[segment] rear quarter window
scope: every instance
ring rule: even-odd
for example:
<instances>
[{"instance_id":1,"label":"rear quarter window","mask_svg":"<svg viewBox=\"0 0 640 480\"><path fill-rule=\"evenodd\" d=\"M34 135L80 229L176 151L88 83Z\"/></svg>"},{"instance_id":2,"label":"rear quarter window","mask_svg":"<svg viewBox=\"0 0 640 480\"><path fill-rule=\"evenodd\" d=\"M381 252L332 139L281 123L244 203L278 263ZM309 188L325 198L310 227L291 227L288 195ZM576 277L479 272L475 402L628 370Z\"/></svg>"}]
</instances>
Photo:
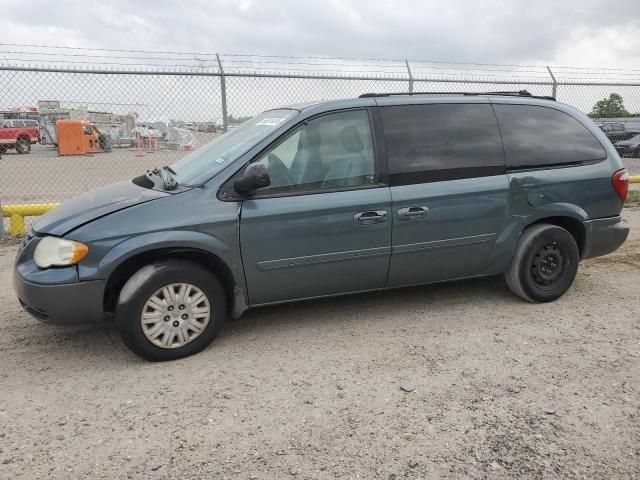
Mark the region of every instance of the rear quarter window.
<instances>
[{"instance_id":1,"label":"rear quarter window","mask_svg":"<svg viewBox=\"0 0 640 480\"><path fill-rule=\"evenodd\" d=\"M567 113L548 107L528 105L515 105L495 104L494 108L499 122L505 149L507 168L520 169L583 163L605 159L607 155L603 147L593 134L579 121Z\"/></svg>"}]
</instances>

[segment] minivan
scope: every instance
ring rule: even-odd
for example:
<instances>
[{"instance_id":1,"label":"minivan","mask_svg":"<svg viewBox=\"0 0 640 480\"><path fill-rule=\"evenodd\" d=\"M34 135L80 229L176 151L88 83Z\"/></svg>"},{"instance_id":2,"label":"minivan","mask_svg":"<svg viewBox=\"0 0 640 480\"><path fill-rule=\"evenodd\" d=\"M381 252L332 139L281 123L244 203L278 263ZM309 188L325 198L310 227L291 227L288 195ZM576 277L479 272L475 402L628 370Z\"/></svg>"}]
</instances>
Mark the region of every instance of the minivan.
<instances>
[{"instance_id":1,"label":"minivan","mask_svg":"<svg viewBox=\"0 0 640 480\"><path fill-rule=\"evenodd\" d=\"M14 286L21 305L36 318L52 324L102 321L113 318L128 348L150 361L173 359L199 352L211 342L227 317L238 318L247 308L306 299L503 274L511 291L529 302L550 302L562 296L573 282L580 260L611 253L625 241L630 227L620 215L628 188L628 174L608 138L588 117L568 105L524 92L477 94L366 94L356 99L311 103L265 111L172 164L69 200L39 219L22 241L15 264Z\"/></svg>"}]
</instances>

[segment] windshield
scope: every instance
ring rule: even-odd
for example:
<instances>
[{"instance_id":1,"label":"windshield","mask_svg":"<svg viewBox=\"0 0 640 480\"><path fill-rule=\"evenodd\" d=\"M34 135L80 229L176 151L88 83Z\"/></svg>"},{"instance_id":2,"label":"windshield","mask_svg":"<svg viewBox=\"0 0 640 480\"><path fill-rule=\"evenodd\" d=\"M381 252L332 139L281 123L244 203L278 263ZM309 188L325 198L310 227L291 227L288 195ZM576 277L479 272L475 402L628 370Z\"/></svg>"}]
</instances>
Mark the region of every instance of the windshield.
<instances>
[{"instance_id":1,"label":"windshield","mask_svg":"<svg viewBox=\"0 0 640 480\"><path fill-rule=\"evenodd\" d=\"M227 165L241 156L283 124L297 115L300 111L288 109L266 111L258 115L218 137L192 153L182 158L171 166L175 174L175 180L181 185L199 185L211 178Z\"/></svg>"}]
</instances>

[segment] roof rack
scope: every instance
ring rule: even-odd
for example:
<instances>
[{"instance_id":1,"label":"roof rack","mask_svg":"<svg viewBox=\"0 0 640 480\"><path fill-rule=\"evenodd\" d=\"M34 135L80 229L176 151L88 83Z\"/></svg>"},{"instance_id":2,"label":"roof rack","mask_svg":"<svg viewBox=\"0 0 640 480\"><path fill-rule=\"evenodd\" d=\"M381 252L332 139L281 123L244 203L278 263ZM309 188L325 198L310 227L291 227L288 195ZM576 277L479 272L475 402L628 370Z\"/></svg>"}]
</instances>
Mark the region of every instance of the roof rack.
<instances>
[{"instance_id":1,"label":"roof rack","mask_svg":"<svg viewBox=\"0 0 640 480\"><path fill-rule=\"evenodd\" d=\"M410 92L382 93L366 93L359 96L359 98L385 97L394 96L405 96L428 95L435 95L446 96L451 95L474 96L482 96L486 95L493 96L523 97L541 99L556 101L556 98L552 96L536 96L525 90L521 90L519 91L503 91L481 92Z\"/></svg>"}]
</instances>

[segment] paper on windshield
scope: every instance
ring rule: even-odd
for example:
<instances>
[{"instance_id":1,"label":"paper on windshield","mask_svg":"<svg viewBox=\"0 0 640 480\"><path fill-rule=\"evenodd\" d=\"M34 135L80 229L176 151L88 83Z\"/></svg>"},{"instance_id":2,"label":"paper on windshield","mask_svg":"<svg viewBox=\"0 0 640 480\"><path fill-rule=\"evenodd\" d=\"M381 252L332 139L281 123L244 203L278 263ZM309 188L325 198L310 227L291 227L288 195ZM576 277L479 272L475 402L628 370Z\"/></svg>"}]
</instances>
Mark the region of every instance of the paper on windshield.
<instances>
[{"instance_id":1,"label":"paper on windshield","mask_svg":"<svg viewBox=\"0 0 640 480\"><path fill-rule=\"evenodd\" d=\"M256 125L261 126L276 126L283 122L286 118L271 117L269 118L265 118L259 121Z\"/></svg>"}]
</instances>

